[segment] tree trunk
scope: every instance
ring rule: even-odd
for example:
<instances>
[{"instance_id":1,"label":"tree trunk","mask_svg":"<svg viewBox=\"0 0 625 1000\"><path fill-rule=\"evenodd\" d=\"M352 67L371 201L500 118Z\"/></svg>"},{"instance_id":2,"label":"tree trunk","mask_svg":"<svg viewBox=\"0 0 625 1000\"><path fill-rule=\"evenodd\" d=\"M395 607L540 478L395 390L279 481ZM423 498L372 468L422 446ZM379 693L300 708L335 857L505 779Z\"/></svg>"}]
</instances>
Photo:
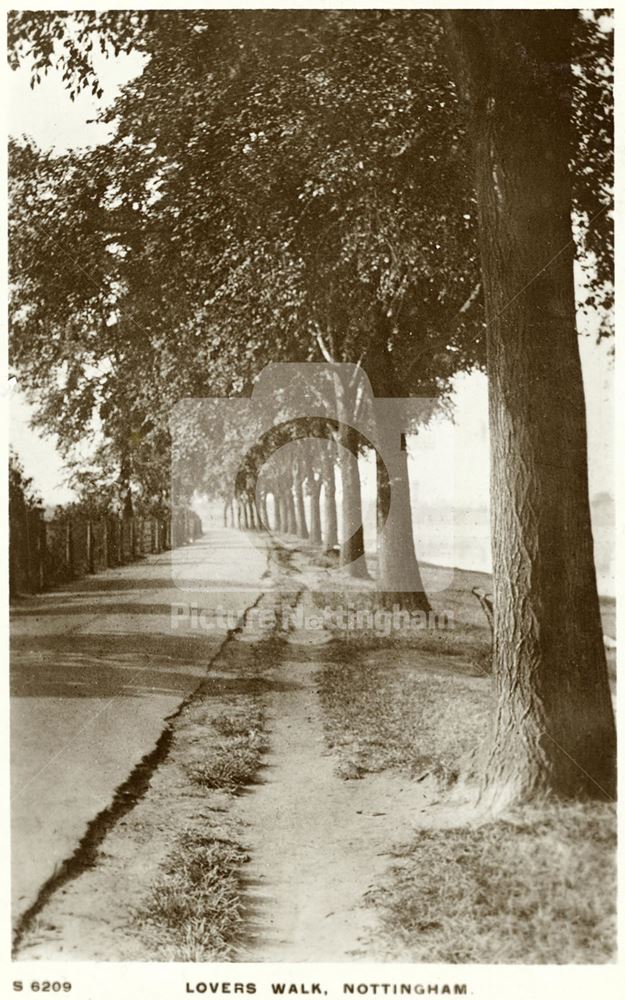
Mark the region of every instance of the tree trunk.
<instances>
[{"instance_id":1,"label":"tree trunk","mask_svg":"<svg viewBox=\"0 0 625 1000\"><path fill-rule=\"evenodd\" d=\"M358 452L359 444L357 430L351 425L355 419L355 395L348 385L340 384L337 387L337 407L340 423L338 443L342 446L339 451L339 461L342 488L341 503L341 522L340 565L346 569L349 576L356 578L370 579L365 559L360 472L358 462Z\"/></svg>"},{"instance_id":2,"label":"tree trunk","mask_svg":"<svg viewBox=\"0 0 625 1000\"><path fill-rule=\"evenodd\" d=\"M312 544L316 546L321 546L322 540L320 498L322 478L315 471L319 466L323 449L318 441L313 442L305 440L299 443L303 453L302 459L304 474L304 480L310 500L310 515L309 520L310 524L309 537Z\"/></svg>"},{"instance_id":3,"label":"tree trunk","mask_svg":"<svg viewBox=\"0 0 625 1000\"><path fill-rule=\"evenodd\" d=\"M293 488L295 500L295 511L296 533L301 539L309 539L309 534L306 517L302 479L300 467L296 467L293 479Z\"/></svg>"},{"instance_id":4,"label":"tree trunk","mask_svg":"<svg viewBox=\"0 0 625 1000\"><path fill-rule=\"evenodd\" d=\"M378 560L377 573L378 603L387 608L397 605L404 609L431 612L431 607L424 589L415 552L408 468L407 453L403 445L402 429L399 425L393 426L390 412L378 425L378 438L380 453L376 454L377 494L377 550Z\"/></svg>"},{"instance_id":5,"label":"tree trunk","mask_svg":"<svg viewBox=\"0 0 625 1000\"><path fill-rule=\"evenodd\" d=\"M275 489L272 494L273 498L273 503L274 525L273 529L277 534L283 531L282 521L282 512L280 494Z\"/></svg>"},{"instance_id":6,"label":"tree trunk","mask_svg":"<svg viewBox=\"0 0 625 1000\"><path fill-rule=\"evenodd\" d=\"M130 481L132 464L129 450L126 447L122 446L120 461L119 478L119 495L121 499L122 513L122 517L131 518L134 514L134 508Z\"/></svg>"},{"instance_id":7,"label":"tree trunk","mask_svg":"<svg viewBox=\"0 0 625 1000\"><path fill-rule=\"evenodd\" d=\"M324 508L324 521L323 548L325 552L334 551L338 546L338 537L335 476L335 466L332 459L327 457L324 463L323 482Z\"/></svg>"},{"instance_id":8,"label":"tree trunk","mask_svg":"<svg viewBox=\"0 0 625 1000\"><path fill-rule=\"evenodd\" d=\"M376 501L377 529L376 535L378 563L377 572L378 601L384 608L398 605L404 609L430 613L431 607L423 585L415 550L407 452L405 448L405 434L408 429L401 420L402 396L386 345L390 335L387 317L380 317L378 335L372 343L368 356L368 373L374 394L380 400L389 400L385 406L378 405L376 469L377 491Z\"/></svg>"},{"instance_id":9,"label":"tree trunk","mask_svg":"<svg viewBox=\"0 0 625 1000\"><path fill-rule=\"evenodd\" d=\"M129 518L134 517L134 506L133 501L132 492L130 488L128 488L125 494L123 505L123 516Z\"/></svg>"},{"instance_id":10,"label":"tree trunk","mask_svg":"<svg viewBox=\"0 0 625 1000\"><path fill-rule=\"evenodd\" d=\"M253 498L248 498L246 501L246 506L248 513L248 525L250 530L256 530L257 526L257 514L255 502Z\"/></svg>"},{"instance_id":11,"label":"tree trunk","mask_svg":"<svg viewBox=\"0 0 625 1000\"><path fill-rule=\"evenodd\" d=\"M267 503L267 494L263 491L260 496L259 525L259 529L267 531L269 528L269 521Z\"/></svg>"},{"instance_id":12,"label":"tree trunk","mask_svg":"<svg viewBox=\"0 0 625 1000\"><path fill-rule=\"evenodd\" d=\"M279 496L281 530L282 533L288 533L289 527L287 493L285 489L281 489Z\"/></svg>"},{"instance_id":13,"label":"tree trunk","mask_svg":"<svg viewBox=\"0 0 625 1000\"><path fill-rule=\"evenodd\" d=\"M293 491L292 482L290 482L285 491L286 521L285 530L288 535L297 535L297 526L295 505L293 495Z\"/></svg>"},{"instance_id":14,"label":"tree trunk","mask_svg":"<svg viewBox=\"0 0 625 1000\"><path fill-rule=\"evenodd\" d=\"M575 318L571 216L571 35L575 11L479 11L447 13L446 20L460 90L470 109L487 318L494 610L494 674L497 697L495 729L485 757L481 795L493 808L545 795L610 798L615 794L615 732L597 594L588 494L585 406Z\"/></svg>"},{"instance_id":15,"label":"tree trunk","mask_svg":"<svg viewBox=\"0 0 625 1000\"><path fill-rule=\"evenodd\" d=\"M310 540L313 545L318 546L322 545L321 515L320 504L321 485L323 481L319 478L312 475L308 478L310 501Z\"/></svg>"},{"instance_id":16,"label":"tree trunk","mask_svg":"<svg viewBox=\"0 0 625 1000\"><path fill-rule=\"evenodd\" d=\"M341 516L342 536L340 548L340 565L346 568L349 575L356 578L369 578L364 552L364 534L362 518L361 480L356 450L352 455L347 450L350 444L357 448L357 434L351 427L346 429L342 437L343 447L340 460L342 489Z\"/></svg>"},{"instance_id":17,"label":"tree trunk","mask_svg":"<svg viewBox=\"0 0 625 1000\"><path fill-rule=\"evenodd\" d=\"M240 501L241 512L242 518L242 524L243 530L249 530L249 514L247 500L243 497Z\"/></svg>"}]
</instances>

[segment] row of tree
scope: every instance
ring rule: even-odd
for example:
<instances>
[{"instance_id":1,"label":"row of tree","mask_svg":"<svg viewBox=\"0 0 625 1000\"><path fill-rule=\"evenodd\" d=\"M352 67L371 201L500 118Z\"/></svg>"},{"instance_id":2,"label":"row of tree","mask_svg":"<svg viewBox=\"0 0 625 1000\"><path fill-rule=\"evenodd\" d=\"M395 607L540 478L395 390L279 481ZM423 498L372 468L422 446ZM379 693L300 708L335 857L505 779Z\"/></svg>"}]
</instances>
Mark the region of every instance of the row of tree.
<instances>
[{"instance_id":1,"label":"row of tree","mask_svg":"<svg viewBox=\"0 0 625 1000\"><path fill-rule=\"evenodd\" d=\"M22 140L11 147L12 358L21 380L39 402L39 421L70 449L95 425L104 438L88 476L106 479L124 502L168 503L169 468L181 457L172 445L171 414L180 398L248 396L265 364L280 361L351 363L366 372L376 398L428 397L434 410L448 404L456 374L486 366L490 384L495 621L493 653L499 712L482 774L482 795L498 803L549 792L612 795L614 788L614 728L601 634L589 519L584 404L578 348L573 264L576 250L586 264L586 304L609 321L611 303L610 34L607 16L566 11L236 11L26 12L11 15L10 40L13 63L30 62L35 80L56 64L72 89L99 88L92 52L141 51L144 68L102 116L115 130L111 141L87 152L53 156ZM392 487L407 480L400 424L378 419L360 440L357 384L339 380L332 436L347 456L373 444L378 456L378 499L388 543L380 572L404 574L406 552L414 559L413 578L394 589L418 593L409 500L393 521ZM223 496L241 427L214 425L209 448L201 419L185 425L181 485ZM355 461L341 461L347 565L358 566L360 503Z\"/></svg>"}]
</instances>

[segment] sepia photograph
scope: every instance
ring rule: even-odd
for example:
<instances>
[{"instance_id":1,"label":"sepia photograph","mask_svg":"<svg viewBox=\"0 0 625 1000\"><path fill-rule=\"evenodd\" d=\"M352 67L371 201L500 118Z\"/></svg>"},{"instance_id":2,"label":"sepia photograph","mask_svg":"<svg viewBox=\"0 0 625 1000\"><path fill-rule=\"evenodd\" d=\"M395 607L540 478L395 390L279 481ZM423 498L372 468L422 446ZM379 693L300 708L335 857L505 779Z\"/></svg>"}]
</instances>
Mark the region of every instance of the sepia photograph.
<instances>
[{"instance_id":1,"label":"sepia photograph","mask_svg":"<svg viewBox=\"0 0 625 1000\"><path fill-rule=\"evenodd\" d=\"M615 998L617 920L616 561L616 389L614 253L614 11L610 8L359 6L140 6L6 9L8 400L7 598L10 636L10 926L8 992L70 992L78 998L219 994L424 995Z\"/></svg>"}]
</instances>

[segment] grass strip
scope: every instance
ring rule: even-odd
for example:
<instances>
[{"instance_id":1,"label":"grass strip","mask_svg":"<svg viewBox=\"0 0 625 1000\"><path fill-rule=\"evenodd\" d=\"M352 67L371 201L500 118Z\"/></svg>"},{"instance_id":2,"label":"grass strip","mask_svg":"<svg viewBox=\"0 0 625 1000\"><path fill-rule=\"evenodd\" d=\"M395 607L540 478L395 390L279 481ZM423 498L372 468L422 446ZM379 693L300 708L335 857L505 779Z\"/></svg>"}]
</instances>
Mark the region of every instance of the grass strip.
<instances>
[{"instance_id":1,"label":"grass strip","mask_svg":"<svg viewBox=\"0 0 625 1000\"><path fill-rule=\"evenodd\" d=\"M240 867L250 859L242 846L233 839L218 835L205 823L201 829L195 826L179 833L135 918L141 927L148 947L156 961L229 961L239 936L243 909ZM232 711L211 717L207 712L210 702L196 706L195 719L206 727L206 738L194 738L189 745L193 758L183 763L183 770L192 785L206 790L208 794L217 790L235 794L240 787L254 781L267 746L264 716L261 709L250 699L243 699Z\"/></svg>"},{"instance_id":2,"label":"grass strip","mask_svg":"<svg viewBox=\"0 0 625 1000\"><path fill-rule=\"evenodd\" d=\"M459 760L481 740L486 733L490 707L487 679L465 675L422 673L415 663L415 653L403 645L386 650L384 656L357 657L353 653L342 663L328 662L318 674L319 694L324 712L327 740L343 761L353 760L363 772L396 768L415 778L426 770L447 781L455 775Z\"/></svg>"},{"instance_id":3,"label":"grass strip","mask_svg":"<svg viewBox=\"0 0 625 1000\"><path fill-rule=\"evenodd\" d=\"M234 792L240 787L251 784L255 779L268 743L264 728L264 720L262 714L257 710L250 715L246 715L239 713L223 714L212 720L213 726L224 739L221 743L209 747L203 760L188 765L187 772L192 781L206 788L215 789L222 789Z\"/></svg>"},{"instance_id":4,"label":"grass strip","mask_svg":"<svg viewBox=\"0 0 625 1000\"><path fill-rule=\"evenodd\" d=\"M615 865L616 831L614 806L595 804L556 804L519 810L514 816L478 827L422 831L399 854L402 861L394 866L384 884L371 891L368 902L379 910L390 957L417 962L558 964L577 963L597 964L613 961L615 949Z\"/></svg>"},{"instance_id":5,"label":"grass strip","mask_svg":"<svg viewBox=\"0 0 625 1000\"><path fill-rule=\"evenodd\" d=\"M187 831L179 836L162 873L154 883L142 909L137 915L147 933L148 940L158 951L162 961L215 961L229 959L240 928L242 908L239 884L239 867L249 859L243 849L235 843L217 840L196 831Z\"/></svg>"}]
</instances>

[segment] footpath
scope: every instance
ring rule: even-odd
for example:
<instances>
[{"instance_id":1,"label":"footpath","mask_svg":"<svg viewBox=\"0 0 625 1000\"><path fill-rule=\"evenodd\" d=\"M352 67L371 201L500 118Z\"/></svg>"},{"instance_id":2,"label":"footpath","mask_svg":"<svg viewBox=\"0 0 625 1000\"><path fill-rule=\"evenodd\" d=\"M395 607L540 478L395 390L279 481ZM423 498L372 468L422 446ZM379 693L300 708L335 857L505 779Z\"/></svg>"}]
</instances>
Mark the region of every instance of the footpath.
<instances>
[{"instance_id":1,"label":"footpath","mask_svg":"<svg viewBox=\"0 0 625 1000\"><path fill-rule=\"evenodd\" d=\"M57 591L15 601L11 615L12 900L14 925L18 925L75 851L93 823L151 769L163 748L169 721L205 677L208 666L232 626L260 596L267 565L267 555L243 533L224 529L209 531L192 545L151 556L139 562L82 579ZM196 607L201 608L203 628L197 625Z\"/></svg>"}]
</instances>

